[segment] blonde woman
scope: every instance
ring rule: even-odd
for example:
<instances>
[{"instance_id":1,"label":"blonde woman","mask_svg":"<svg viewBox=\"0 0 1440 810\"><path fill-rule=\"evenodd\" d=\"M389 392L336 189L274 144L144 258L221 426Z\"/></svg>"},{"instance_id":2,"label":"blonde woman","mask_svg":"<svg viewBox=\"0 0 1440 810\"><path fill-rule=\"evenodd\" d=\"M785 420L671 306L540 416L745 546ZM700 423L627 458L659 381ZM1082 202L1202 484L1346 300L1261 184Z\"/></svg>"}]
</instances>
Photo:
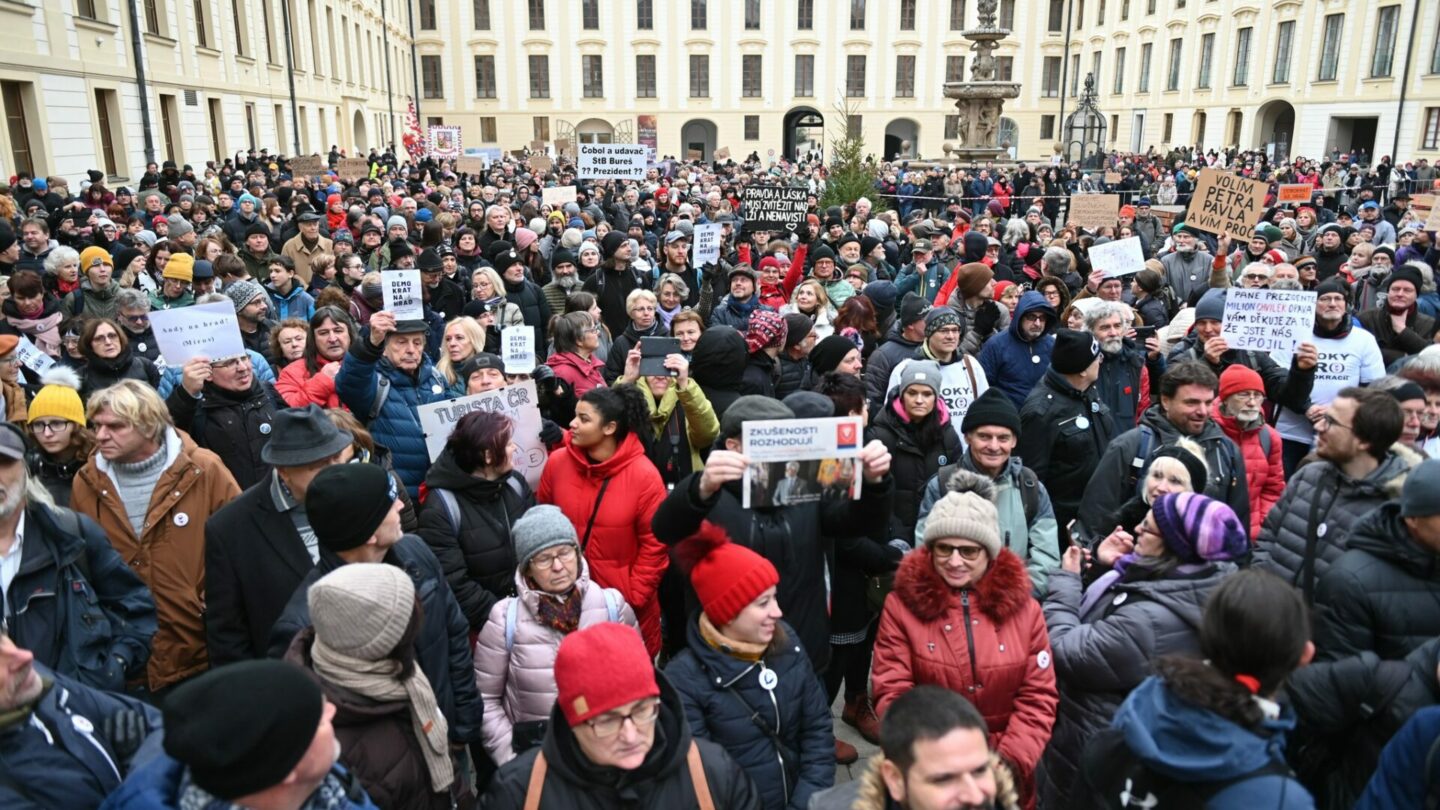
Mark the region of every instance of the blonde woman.
<instances>
[{"instance_id":1,"label":"blonde woman","mask_svg":"<svg viewBox=\"0 0 1440 810\"><path fill-rule=\"evenodd\" d=\"M486 331L475 318L468 316L461 316L449 321L443 334L441 355L436 367L448 382L447 395L453 397L466 396L466 381L460 378L458 372L461 366L474 355L485 350L486 340Z\"/></svg>"},{"instance_id":2,"label":"blonde woman","mask_svg":"<svg viewBox=\"0 0 1440 810\"><path fill-rule=\"evenodd\" d=\"M503 281L498 273L491 267L477 267L471 277L472 300L463 308L463 314L475 318L488 311L494 315L494 327L499 330L524 323L523 314L519 306L507 300Z\"/></svg>"},{"instance_id":3,"label":"blonde woman","mask_svg":"<svg viewBox=\"0 0 1440 810\"><path fill-rule=\"evenodd\" d=\"M817 341L834 334L833 321L836 315L836 310L823 286L818 280L811 278L800 283L793 292L789 303L780 308L780 315L796 313L806 315L813 322Z\"/></svg>"},{"instance_id":4,"label":"blonde woman","mask_svg":"<svg viewBox=\"0 0 1440 810\"><path fill-rule=\"evenodd\" d=\"M620 335L615 337L606 358L604 375L607 384L613 385L624 371L629 353L640 346L642 337L666 336L668 332L657 316L658 300L653 292L643 289L631 290L626 299L626 312L631 323Z\"/></svg>"}]
</instances>

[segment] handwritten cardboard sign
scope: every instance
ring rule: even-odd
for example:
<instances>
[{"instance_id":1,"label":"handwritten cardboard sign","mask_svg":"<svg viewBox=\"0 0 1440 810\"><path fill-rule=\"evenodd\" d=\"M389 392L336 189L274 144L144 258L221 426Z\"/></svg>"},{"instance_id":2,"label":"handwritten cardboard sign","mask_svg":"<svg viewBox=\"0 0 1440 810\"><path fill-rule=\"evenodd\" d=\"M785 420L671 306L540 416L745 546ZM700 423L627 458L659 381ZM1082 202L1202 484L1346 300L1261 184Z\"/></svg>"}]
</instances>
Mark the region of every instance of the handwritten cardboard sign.
<instances>
[{"instance_id":1,"label":"handwritten cardboard sign","mask_svg":"<svg viewBox=\"0 0 1440 810\"><path fill-rule=\"evenodd\" d=\"M412 320L422 320L424 316L420 271L416 269L385 270L382 275L383 308L394 316L397 321Z\"/></svg>"},{"instance_id":2,"label":"handwritten cardboard sign","mask_svg":"<svg viewBox=\"0 0 1440 810\"><path fill-rule=\"evenodd\" d=\"M692 248L692 262L697 267L705 267L719 261L721 245L720 244L723 225L718 223L694 225L694 240Z\"/></svg>"},{"instance_id":3,"label":"handwritten cardboard sign","mask_svg":"<svg viewBox=\"0 0 1440 810\"><path fill-rule=\"evenodd\" d=\"M553 207L559 207L569 202L576 202L578 188L570 184L562 186L548 187L542 188L542 202Z\"/></svg>"},{"instance_id":4,"label":"handwritten cardboard sign","mask_svg":"<svg viewBox=\"0 0 1440 810\"><path fill-rule=\"evenodd\" d=\"M553 167L553 161L547 155L541 154L534 154L529 157L529 162L533 171L537 173L542 173L547 172Z\"/></svg>"},{"instance_id":5,"label":"handwritten cardboard sign","mask_svg":"<svg viewBox=\"0 0 1440 810\"><path fill-rule=\"evenodd\" d=\"M577 164L577 176L584 179L637 180L644 179L648 164L648 156L647 147L639 144L612 144L580 143Z\"/></svg>"},{"instance_id":6,"label":"handwritten cardboard sign","mask_svg":"<svg viewBox=\"0 0 1440 810\"><path fill-rule=\"evenodd\" d=\"M234 305L227 301L173 309L152 311L150 318L160 352L169 366L182 366L192 358L205 357L213 361L245 354L245 349L239 329Z\"/></svg>"},{"instance_id":7,"label":"handwritten cardboard sign","mask_svg":"<svg viewBox=\"0 0 1440 810\"><path fill-rule=\"evenodd\" d=\"M369 161L365 158L342 158L337 162L336 172L343 179L353 179L367 177L370 171Z\"/></svg>"},{"instance_id":8,"label":"handwritten cardboard sign","mask_svg":"<svg viewBox=\"0 0 1440 810\"><path fill-rule=\"evenodd\" d=\"M1310 291L1275 290L1232 288L1227 290L1222 325L1222 334L1230 349L1242 349L1285 355L1293 354L1295 346L1313 334L1317 293Z\"/></svg>"},{"instance_id":9,"label":"handwritten cardboard sign","mask_svg":"<svg viewBox=\"0 0 1440 810\"><path fill-rule=\"evenodd\" d=\"M1276 200L1277 204L1302 204L1311 202L1313 191L1313 185L1308 183L1300 184L1282 184L1278 187Z\"/></svg>"},{"instance_id":10,"label":"handwritten cardboard sign","mask_svg":"<svg viewBox=\"0 0 1440 810\"><path fill-rule=\"evenodd\" d=\"M1120 203L1120 194L1078 194L1070 197L1070 208L1068 219L1082 227L1093 228L1104 226L1114 226L1117 222Z\"/></svg>"},{"instance_id":11,"label":"handwritten cardboard sign","mask_svg":"<svg viewBox=\"0 0 1440 810\"><path fill-rule=\"evenodd\" d=\"M536 363L534 342L535 334L533 327L523 324L503 328L501 333L502 355L506 374L528 374L534 371Z\"/></svg>"},{"instance_id":12,"label":"handwritten cardboard sign","mask_svg":"<svg viewBox=\"0 0 1440 810\"><path fill-rule=\"evenodd\" d=\"M537 392L534 381L527 380L517 384L484 393L418 406L417 411L431 461L437 459L459 420L472 411L481 410L501 413L509 417L514 424L513 436L516 452L512 460L514 469L522 474L532 487L537 487L548 455L547 450L539 437L541 425Z\"/></svg>"},{"instance_id":13,"label":"handwritten cardboard sign","mask_svg":"<svg viewBox=\"0 0 1440 810\"><path fill-rule=\"evenodd\" d=\"M1416 221L1423 223L1422 227L1428 231L1440 230L1440 206L1436 206L1436 195L1428 194L1414 194L1410 203L1410 210Z\"/></svg>"},{"instance_id":14,"label":"handwritten cardboard sign","mask_svg":"<svg viewBox=\"0 0 1440 810\"><path fill-rule=\"evenodd\" d=\"M1230 172L1212 169L1202 169L1185 218L1185 223L1200 230L1218 235L1228 235L1240 239L1248 239L1262 215L1268 185L1261 181L1251 180Z\"/></svg>"},{"instance_id":15,"label":"handwritten cardboard sign","mask_svg":"<svg viewBox=\"0 0 1440 810\"><path fill-rule=\"evenodd\" d=\"M1120 172L1112 171L1106 171L1104 174L1104 183L1111 185L1122 183L1123 177Z\"/></svg>"},{"instance_id":16,"label":"handwritten cardboard sign","mask_svg":"<svg viewBox=\"0 0 1440 810\"><path fill-rule=\"evenodd\" d=\"M1092 245L1088 252L1092 267L1103 270L1107 278L1124 276L1136 273L1146 268L1139 237L1128 238Z\"/></svg>"},{"instance_id":17,"label":"handwritten cardboard sign","mask_svg":"<svg viewBox=\"0 0 1440 810\"><path fill-rule=\"evenodd\" d=\"M317 155L312 156L298 156L289 159L288 164L293 177L310 177L322 174L328 170L324 159Z\"/></svg>"},{"instance_id":18,"label":"handwritten cardboard sign","mask_svg":"<svg viewBox=\"0 0 1440 810\"><path fill-rule=\"evenodd\" d=\"M744 231L779 231L792 232L804 221L808 211L809 189L804 186L752 185L743 190Z\"/></svg>"},{"instance_id":19,"label":"handwritten cardboard sign","mask_svg":"<svg viewBox=\"0 0 1440 810\"><path fill-rule=\"evenodd\" d=\"M719 161L727 160L730 158L731 154L729 147L722 147L714 151L714 160Z\"/></svg>"},{"instance_id":20,"label":"handwritten cardboard sign","mask_svg":"<svg viewBox=\"0 0 1440 810\"><path fill-rule=\"evenodd\" d=\"M485 159L481 157L469 156L461 157L456 160L456 172L472 175L482 174L485 170Z\"/></svg>"}]
</instances>

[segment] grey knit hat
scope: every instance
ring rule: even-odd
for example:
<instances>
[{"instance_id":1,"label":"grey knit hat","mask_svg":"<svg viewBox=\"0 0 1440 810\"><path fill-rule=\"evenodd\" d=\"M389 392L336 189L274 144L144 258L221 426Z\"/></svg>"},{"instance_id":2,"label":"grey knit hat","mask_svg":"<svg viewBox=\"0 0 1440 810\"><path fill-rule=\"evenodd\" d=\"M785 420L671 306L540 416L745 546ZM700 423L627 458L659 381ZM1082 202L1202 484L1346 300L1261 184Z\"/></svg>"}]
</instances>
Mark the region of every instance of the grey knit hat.
<instances>
[{"instance_id":1,"label":"grey knit hat","mask_svg":"<svg viewBox=\"0 0 1440 810\"><path fill-rule=\"evenodd\" d=\"M226 286L222 292L231 299L237 312L257 298L266 295L265 289L257 283L247 279L242 279Z\"/></svg>"},{"instance_id":2,"label":"grey knit hat","mask_svg":"<svg viewBox=\"0 0 1440 810\"><path fill-rule=\"evenodd\" d=\"M172 214L167 217L168 231L169 238L174 238L195 232L193 227L180 213Z\"/></svg>"},{"instance_id":3,"label":"grey knit hat","mask_svg":"<svg viewBox=\"0 0 1440 810\"><path fill-rule=\"evenodd\" d=\"M408 223L404 216L397 214L388 217L386 229L388 229L395 227L400 227L408 229Z\"/></svg>"},{"instance_id":4,"label":"grey knit hat","mask_svg":"<svg viewBox=\"0 0 1440 810\"><path fill-rule=\"evenodd\" d=\"M318 641L337 652L366 661L379 661L393 652L403 637L412 617L416 595L413 581L401 568L384 563L354 563L341 566L317 580L309 589L307 597L311 620Z\"/></svg>"},{"instance_id":5,"label":"grey knit hat","mask_svg":"<svg viewBox=\"0 0 1440 810\"><path fill-rule=\"evenodd\" d=\"M951 491L934 505L925 525L924 542L928 546L941 539L963 539L982 545L991 561L1000 553L1001 544L998 532L998 514L993 502L974 492L959 492Z\"/></svg>"},{"instance_id":6,"label":"grey knit hat","mask_svg":"<svg viewBox=\"0 0 1440 810\"><path fill-rule=\"evenodd\" d=\"M578 545L578 538L575 527L558 507L551 505L537 505L529 509L516 521L511 530L519 569L524 569L534 556L546 549L567 544Z\"/></svg>"}]
</instances>

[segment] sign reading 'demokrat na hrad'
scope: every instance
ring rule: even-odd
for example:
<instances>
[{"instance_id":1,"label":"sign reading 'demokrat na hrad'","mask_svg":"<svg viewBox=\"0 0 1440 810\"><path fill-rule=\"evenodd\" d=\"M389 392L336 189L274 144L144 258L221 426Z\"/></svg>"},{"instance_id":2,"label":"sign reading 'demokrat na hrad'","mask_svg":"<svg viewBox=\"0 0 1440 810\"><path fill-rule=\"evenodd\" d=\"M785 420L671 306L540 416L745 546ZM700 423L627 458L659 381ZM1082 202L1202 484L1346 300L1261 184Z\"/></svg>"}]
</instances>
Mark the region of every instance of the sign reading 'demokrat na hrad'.
<instances>
[{"instance_id":1,"label":"sign reading 'demokrat na hrad'","mask_svg":"<svg viewBox=\"0 0 1440 810\"><path fill-rule=\"evenodd\" d=\"M577 175L580 179L643 180L648 167L648 152L646 146L635 144L613 144L581 143L578 148Z\"/></svg>"}]
</instances>

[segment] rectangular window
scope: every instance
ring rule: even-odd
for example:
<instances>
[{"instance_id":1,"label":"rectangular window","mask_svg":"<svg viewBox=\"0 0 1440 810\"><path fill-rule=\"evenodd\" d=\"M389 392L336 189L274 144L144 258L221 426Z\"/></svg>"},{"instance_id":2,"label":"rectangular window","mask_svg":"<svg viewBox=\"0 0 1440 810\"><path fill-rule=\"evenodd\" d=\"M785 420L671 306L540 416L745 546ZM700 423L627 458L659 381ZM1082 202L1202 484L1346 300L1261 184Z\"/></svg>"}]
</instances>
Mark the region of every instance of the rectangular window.
<instances>
[{"instance_id":1,"label":"rectangular window","mask_svg":"<svg viewBox=\"0 0 1440 810\"><path fill-rule=\"evenodd\" d=\"M1048 7L1047 24L1047 31L1057 33L1063 32L1064 28L1064 20L1066 5L1064 0L1050 0Z\"/></svg>"},{"instance_id":2,"label":"rectangular window","mask_svg":"<svg viewBox=\"0 0 1440 810\"><path fill-rule=\"evenodd\" d=\"M1123 92L1126 58L1126 47L1118 47L1115 53L1115 75L1113 93L1119 94Z\"/></svg>"},{"instance_id":3,"label":"rectangular window","mask_svg":"<svg viewBox=\"0 0 1440 810\"><path fill-rule=\"evenodd\" d=\"M1061 56L1046 56L1043 63L1042 82L1042 96L1046 98L1057 98L1060 94L1061 70Z\"/></svg>"},{"instance_id":4,"label":"rectangular window","mask_svg":"<svg viewBox=\"0 0 1440 810\"><path fill-rule=\"evenodd\" d=\"M959 31L964 30L965 26L966 6L966 0L951 0L950 5L950 13L949 30L954 31Z\"/></svg>"},{"instance_id":5,"label":"rectangular window","mask_svg":"<svg viewBox=\"0 0 1440 810\"><path fill-rule=\"evenodd\" d=\"M900 4L899 23L900 30L905 31L914 31L916 23L916 0L901 0Z\"/></svg>"},{"instance_id":6,"label":"rectangular window","mask_svg":"<svg viewBox=\"0 0 1440 810\"><path fill-rule=\"evenodd\" d=\"M965 57L957 55L946 55L946 64L945 83L952 83L962 82L964 73L965 63Z\"/></svg>"},{"instance_id":7,"label":"rectangular window","mask_svg":"<svg viewBox=\"0 0 1440 810\"><path fill-rule=\"evenodd\" d=\"M1055 123L1056 115L1041 115L1039 139L1043 140L1050 140L1054 138Z\"/></svg>"},{"instance_id":8,"label":"rectangular window","mask_svg":"<svg viewBox=\"0 0 1440 810\"><path fill-rule=\"evenodd\" d=\"M498 142L496 122L496 118L492 116L480 117L481 131L481 140L485 143L493 143Z\"/></svg>"},{"instance_id":9,"label":"rectangular window","mask_svg":"<svg viewBox=\"0 0 1440 810\"><path fill-rule=\"evenodd\" d=\"M745 0L745 11L744 26L746 30L759 30L761 27L761 0Z\"/></svg>"},{"instance_id":10,"label":"rectangular window","mask_svg":"<svg viewBox=\"0 0 1440 810\"><path fill-rule=\"evenodd\" d=\"M1071 57L1069 69L1069 79L1070 83L1069 94L1072 98L1078 96L1080 84L1080 54L1076 53Z\"/></svg>"},{"instance_id":11,"label":"rectangular window","mask_svg":"<svg viewBox=\"0 0 1440 810\"><path fill-rule=\"evenodd\" d=\"M847 97L864 97L866 80L866 55L847 55L846 92Z\"/></svg>"},{"instance_id":12,"label":"rectangular window","mask_svg":"<svg viewBox=\"0 0 1440 810\"><path fill-rule=\"evenodd\" d=\"M1399 4L1380 8L1378 12L1375 45L1371 68L1371 77L1389 77L1392 73L1400 8Z\"/></svg>"},{"instance_id":13,"label":"rectangular window","mask_svg":"<svg viewBox=\"0 0 1440 810\"><path fill-rule=\"evenodd\" d=\"M550 141L550 119L546 116L534 116L532 120L532 130L533 140L538 140L544 142Z\"/></svg>"},{"instance_id":14,"label":"rectangular window","mask_svg":"<svg viewBox=\"0 0 1440 810\"><path fill-rule=\"evenodd\" d=\"M98 19L96 9L96 4L95 0L77 0L76 5L76 16L94 20Z\"/></svg>"},{"instance_id":15,"label":"rectangular window","mask_svg":"<svg viewBox=\"0 0 1440 810\"><path fill-rule=\"evenodd\" d=\"M529 97L533 99L550 99L550 88L548 62L548 55L528 55L529 81Z\"/></svg>"},{"instance_id":16,"label":"rectangular window","mask_svg":"<svg viewBox=\"0 0 1440 810\"><path fill-rule=\"evenodd\" d=\"M226 153L224 142L222 135L223 117L220 99L209 98L207 102L207 106L210 129L212 154L220 155ZM322 124L324 120L322 116Z\"/></svg>"},{"instance_id":17,"label":"rectangular window","mask_svg":"<svg viewBox=\"0 0 1440 810\"><path fill-rule=\"evenodd\" d=\"M654 24L654 0L637 0L636 5L636 26L638 30L653 30Z\"/></svg>"},{"instance_id":18,"label":"rectangular window","mask_svg":"<svg viewBox=\"0 0 1440 810\"><path fill-rule=\"evenodd\" d=\"M641 54L636 56L636 94L638 98L656 98L656 57L652 54Z\"/></svg>"},{"instance_id":19,"label":"rectangular window","mask_svg":"<svg viewBox=\"0 0 1440 810\"><path fill-rule=\"evenodd\" d=\"M194 14L197 44L201 47L209 48L211 45L206 24L206 0L194 0L192 5Z\"/></svg>"},{"instance_id":20,"label":"rectangular window","mask_svg":"<svg viewBox=\"0 0 1440 810\"><path fill-rule=\"evenodd\" d=\"M760 118L758 115L745 115L743 121L744 135L744 139L748 141L759 140Z\"/></svg>"},{"instance_id":21,"label":"rectangular window","mask_svg":"<svg viewBox=\"0 0 1440 810\"><path fill-rule=\"evenodd\" d=\"M1323 81L1335 80L1337 76L1342 33L1343 33L1344 13L1340 14L1330 14L1325 17L1322 44L1322 51L1318 75L1318 80Z\"/></svg>"},{"instance_id":22,"label":"rectangular window","mask_svg":"<svg viewBox=\"0 0 1440 810\"><path fill-rule=\"evenodd\" d=\"M1437 28L1435 36L1435 41L1430 69L1430 74L1440 74L1440 24L1437 24Z\"/></svg>"},{"instance_id":23,"label":"rectangular window","mask_svg":"<svg viewBox=\"0 0 1440 810\"><path fill-rule=\"evenodd\" d=\"M848 138L857 138L861 137L863 120L861 115L848 115L846 118L846 130Z\"/></svg>"},{"instance_id":24,"label":"rectangular window","mask_svg":"<svg viewBox=\"0 0 1440 810\"><path fill-rule=\"evenodd\" d=\"M742 56L742 96L748 98L759 98L762 94L762 55L746 54Z\"/></svg>"},{"instance_id":25,"label":"rectangular window","mask_svg":"<svg viewBox=\"0 0 1440 810\"><path fill-rule=\"evenodd\" d=\"M1101 84L1102 66L1102 51L1097 50L1092 56L1092 65L1091 74L1093 77L1095 86L1098 88Z\"/></svg>"},{"instance_id":26,"label":"rectangular window","mask_svg":"<svg viewBox=\"0 0 1440 810\"><path fill-rule=\"evenodd\" d=\"M1182 58L1182 48L1183 40L1179 38L1174 38L1170 41L1169 64L1166 87L1167 91L1174 91L1179 89Z\"/></svg>"},{"instance_id":27,"label":"rectangular window","mask_svg":"<svg viewBox=\"0 0 1440 810\"><path fill-rule=\"evenodd\" d=\"M159 97L162 128L166 150L165 155L171 159L179 158L179 137L176 122L178 118L178 109L175 96L161 94ZM259 142L255 127L255 111L254 104L246 104L246 110L252 144Z\"/></svg>"},{"instance_id":28,"label":"rectangular window","mask_svg":"<svg viewBox=\"0 0 1440 810\"><path fill-rule=\"evenodd\" d=\"M795 97L810 98L814 96L814 56L807 54L796 54L795 59L795 84L794 93Z\"/></svg>"},{"instance_id":29,"label":"rectangular window","mask_svg":"<svg viewBox=\"0 0 1440 810\"><path fill-rule=\"evenodd\" d=\"M797 5L797 22L796 26L798 30L813 30L814 12L814 0L798 0Z\"/></svg>"},{"instance_id":30,"label":"rectangular window","mask_svg":"<svg viewBox=\"0 0 1440 810\"><path fill-rule=\"evenodd\" d=\"M1425 109L1425 124L1422 139L1422 150L1435 150L1440 147L1440 106Z\"/></svg>"},{"instance_id":31,"label":"rectangular window","mask_svg":"<svg viewBox=\"0 0 1440 810\"><path fill-rule=\"evenodd\" d=\"M1170 112L1163 115L1162 143L1170 143L1173 132L1173 122L1174 116Z\"/></svg>"},{"instance_id":32,"label":"rectangular window","mask_svg":"<svg viewBox=\"0 0 1440 810\"><path fill-rule=\"evenodd\" d=\"M1002 56L997 58L997 80L1004 82L1013 81L1013 72L1014 56Z\"/></svg>"},{"instance_id":33,"label":"rectangular window","mask_svg":"<svg viewBox=\"0 0 1440 810\"><path fill-rule=\"evenodd\" d=\"M896 77L895 94L897 98L914 98L915 73L915 55L897 55L896 68Z\"/></svg>"},{"instance_id":34,"label":"rectangular window","mask_svg":"<svg viewBox=\"0 0 1440 810\"><path fill-rule=\"evenodd\" d=\"M1248 86L1248 76L1250 61L1251 42L1253 29L1248 26L1237 31L1235 63L1232 82L1232 86Z\"/></svg>"},{"instance_id":35,"label":"rectangular window","mask_svg":"<svg viewBox=\"0 0 1440 810\"><path fill-rule=\"evenodd\" d=\"M1289 82L1290 67L1295 25L1294 21L1285 21L1280 23L1277 33L1277 44L1275 54L1275 60L1272 72L1272 83L1279 84L1285 84Z\"/></svg>"},{"instance_id":36,"label":"rectangular window","mask_svg":"<svg viewBox=\"0 0 1440 810\"><path fill-rule=\"evenodd\" d=\"M418 4L419 10L419 25L422 30L436 30L436 15L435 0L419 0Z\"/></svg>"},{"instance_id":37,"label":"rectangular window","mask_svg":"<svg viewBox=\"0 0 1440 810\"><path fill-rule=\"evenodd\" d=\"M242 0L231 0L232 12L232 20L235 37L236 55L245 56L247 51L247 44L245 38L245 30L244 25L248 18L242 7ZM334 71L332 66L332 76Z\"/></svg>"},{"instance_id":38,"label":"rectangular window","mask_svg":"<svg viewBox=\"0 0 1440 810\"><path fill-rule=\"evenodd\" d=\"M94 92L97 123L100 133L103 170L107 176L119 175L115 146L116 142L113 126L114 114L113 100L116 92L109 90L98 89Z\"/></svg>"},{"instance_id":39,"label":"rectangular window","mask_svg":"<svg viewBox=\"0 0 1440 810\"><path fill-rule=\"evenodd\" d=\"M952 114L944 116L944 133L943 137L948 140L959 138L959 114Z\"/></svg>"},{"instance_id":40,"label":"rectangular window","mask_svg":"<svg viewBox=\"0 0 1440 810\"><path fill-rule=\"evenodd\" d=\"M693 98L705 98L709 96L709 56L702 54L691 54L689 58L689 95Z\"/></svg>"},{"instance_id":41,"label":"rectangular window","mask_svg":"<svg viewBox=\"0 0 1440 810\"><path fill-rule=\"evenodd\" d=\"M496 99L495 60L493 55L476 55L474 59L476 86L476 98L485 99Z\"/></svg>"},{"instance_id":42,"label":"rectangular window","mask_svg":"<svg viewBox=\"0 0 1440 810\"><path fill-rule=\"evenodd\" d=\"M1075 5L1073 13L1072 22L1073 28L1077 30L1083 26L1084 20L1084 0L1072 0Z\"/></svg>"},{"instance_id":43,"label":"rectangular window","mask_svg":"<svg viewBox=\"0 0 1440 810\"><path fill-rule=\"evenodd\" d=\"M474 30L489 30L491 27L490 9L489 0L473 0L473 24Z\"/></svg>"},{"instance_id":44,"label":"rectangular window","mask_svg":"<svg viewBox=\"0 0 1440 810\"><path fill-rule=\"evenodd\" d=\"M270 0L263 0L260 4L261 8L261 12L267 56L267 61L272 64L275 64L274 41L271 32L271 15Z\"/></svg>"},{"instance_id":45,"label":"rectangular window","mask_svg":"<svg viewBox=\"0 0 1440 810\"><path fill-rule=\"evenodd\" d=\"M582 28L585 30L599 30L599 0L582 0Z\"/></svg>"},{"instance_id":46,"label":"rectangular window","mask_svg":"<svg viewBox=\"0 0 1440 810\"><path fill-rule=\"evenodd\" d=\"M1106 4L1105 0L1099 0L1097 4L1097 15L1096 20L1098 25L1104 26L1106 14Z\"/></svg>"},{"instance_id":47,"label":"rectangular window","mask_svg":"<svg viewBox=\"0 0 1440 810\"><path fill-rule=\"evenodd\" d=\"M1199 69L1199 74L1196 88L1205 89L1211 88L1211 74L1215 37L1214 33L1207 33L1202 36Z\"/></svg>"},{"instance_id":48,"label":"rectangular window","mask_svg":"<svg viewBox=\"0 0 1440 810\"><path fill-rule=\"evenodd\" d=\"M1016 8L1016 4L1015 0L1000 0L999 13L999 27L1008 30L1013 30L1014 26Z\"/></svg>"},{"instance_id":49,"label":"rectangular window","mask_svg":"<svg viewBox=\"0 0 1440 810\"><path fill-rule=\"evenodd\" d=\"M544 30L546 26L545 9L544 0L528 0L527 4L529 25L530 30Z\"/></svg>"},{"instance_id":50,"label":"rectangular window","mask_svg":"<svg viewBox=\"0 0 1440 810\"><path fill-rule=\"evenodd\" d=\"M850 30L864 30L866 13L866 4L865 0L851 0L850 7L850 15L849 26Z\"/></svg>"},{"instance_id":51,"label":"rectangular window","mask_svg":"<svg viewBox=\"0 0 1440 810\"><path fill-rule=\"evenodd\" d=\"M1147 0L1147 15L1155 15L1157 8L1157 0Z\"/></svg>"},{"instance_id":52,"label":"rectangular window","mask_svg":"<svg viewBox=\"0 0 1440 810\"><path fill-rule=\"evenodd\" d=\"M34 174L34 156L29 142L27 118L24 103L24 84L12 81L2 81L0 85L0 100L3 104L10 144L13 171Z\"/></svg>"},{"instance_id":53,"label":"rectangular window","mask_svg":"<svg viewBox=\"0 0 1440 810\"><path fill-rule=\"evenodd\" d=\"M1139 92L1149 92L1150 78L1150 71L1152 59L1153 47L1152 43L1143 43L1141 52L1139 81L1138 88Z\"/></svg>"},{"instance_id":54,"label":"rectangular window","mask_svg":"<svg viewBox=\"0 0 1440 810\"><path fill-rule=\"evenodd\" d=\"M690 5L691 26L692 30L704 30L707 28L708 6L707 0L691 0Z\"/></svg>"},{"instance_id":55,"label":"rectangular window","mask_svg":"<svg viewBox=\"0 0 1440 810\"><path fill-rule=\"evenodd\" d=\"M582 55L583 98L604 98L603 61L600 55Z\"/></svg>"},{"instance_id":56,"label":"rectangular window","mask_svg":"<svg viewBox=\"0 0 1440 810\"><path fill-rule=\"evenodd\" d=\"M276 132L276 139L283 150L288 142L284 128L284 106L278 104L274 106L274 117Z\"/></svg>"},{"instance_id":57,"label":"rectangular window","mask_svg":"<svg viewBox=\"0 0 1440 810\"><path fill-rule=\"evenodd\" d=\"M421 60L423 95L427 99L440 99L444 97L443 76L442 72L441 59L440 55L421 55Z\"/></svg>"},{"instance_id":58,"label":"rectangular window","mask_svg":"<svg viewBox=\"0 0 1440 810\"><path fill-rule=\"evenodd\" d=\"M1122 0L1121 4L1120 19L1122 21L1126 21L1129 19L1130 7L1130 0Z\"/></svg>"}]
</instances>

